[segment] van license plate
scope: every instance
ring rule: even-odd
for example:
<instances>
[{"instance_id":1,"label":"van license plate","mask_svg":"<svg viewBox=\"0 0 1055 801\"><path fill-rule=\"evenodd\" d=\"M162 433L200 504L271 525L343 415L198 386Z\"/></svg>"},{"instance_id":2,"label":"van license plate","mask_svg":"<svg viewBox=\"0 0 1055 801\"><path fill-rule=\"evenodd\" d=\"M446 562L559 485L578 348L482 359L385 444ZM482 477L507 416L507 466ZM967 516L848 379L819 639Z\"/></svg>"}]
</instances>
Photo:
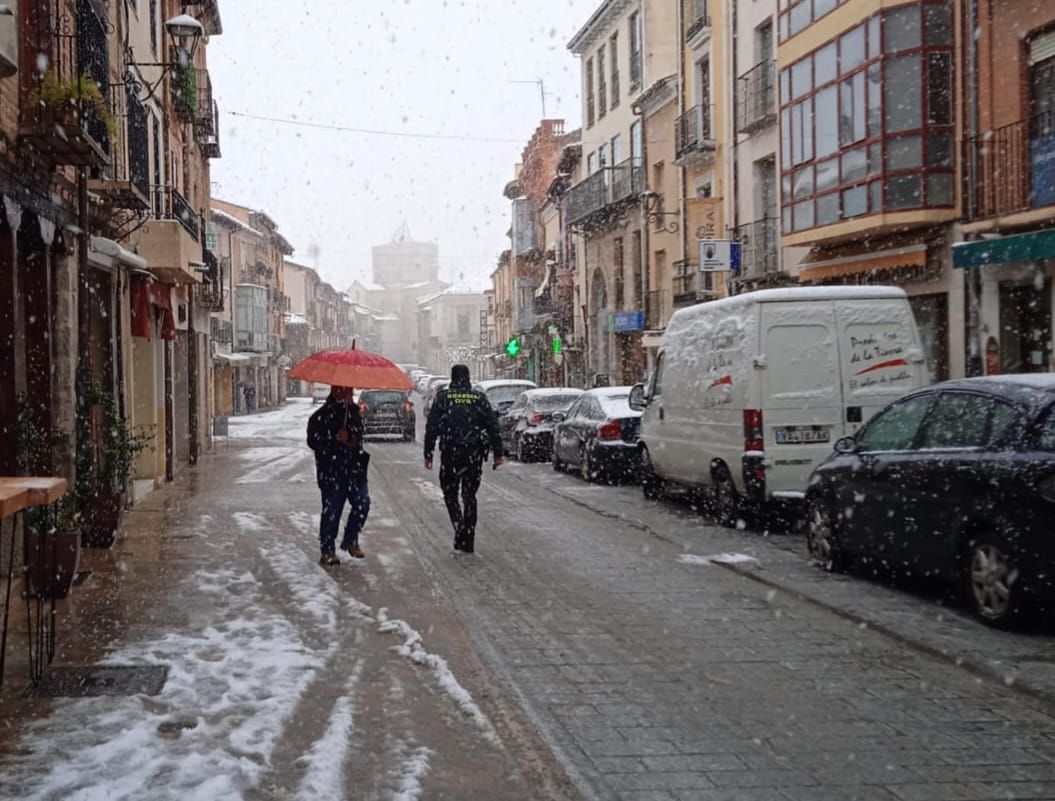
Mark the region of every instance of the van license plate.
<instances>
[{"instance_id":1,"label":"van license plate","mask_svg":"<svg viewBox=\"0 0 1055 801\"><path fill-rule=\"evenodd\" d=\"M801 444L826 443L830 441L830 432L828 428L808 426L790 426L775 429L776 444Z\"/></svg>"}]
</instances>

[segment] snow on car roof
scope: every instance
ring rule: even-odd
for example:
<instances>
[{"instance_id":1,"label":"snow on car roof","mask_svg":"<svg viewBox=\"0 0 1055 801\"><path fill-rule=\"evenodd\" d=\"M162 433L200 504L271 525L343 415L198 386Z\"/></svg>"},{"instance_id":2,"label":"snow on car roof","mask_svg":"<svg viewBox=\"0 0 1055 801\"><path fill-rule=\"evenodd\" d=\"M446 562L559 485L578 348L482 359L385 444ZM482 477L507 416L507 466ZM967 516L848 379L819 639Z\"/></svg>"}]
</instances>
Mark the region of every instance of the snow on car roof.
<instances>
[{"instance_id":1,"label":"snow on car roof","mask_svg":"<svg viewBox=\"0 0 1055 801\"><path fill-rule=\"evenodd\" d=\"M585 394L595 397L610 398L619 398L628 396L633 388L632 386L617 386L613 387L604 387L588 390Z\"/></svg>"}]
</instances>

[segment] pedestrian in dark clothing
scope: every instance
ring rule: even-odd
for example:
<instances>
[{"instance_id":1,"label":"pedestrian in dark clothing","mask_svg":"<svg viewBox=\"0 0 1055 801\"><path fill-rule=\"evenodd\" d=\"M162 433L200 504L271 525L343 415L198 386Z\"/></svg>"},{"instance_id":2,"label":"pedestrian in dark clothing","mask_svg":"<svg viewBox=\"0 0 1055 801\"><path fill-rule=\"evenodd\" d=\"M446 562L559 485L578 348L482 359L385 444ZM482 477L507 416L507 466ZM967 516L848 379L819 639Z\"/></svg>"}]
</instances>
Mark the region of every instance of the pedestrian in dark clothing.
<instances>
[{"instance_id":1,"label":"pedestrian in dark clothing","mask_svg":"<svg viewBox=\"0 0 1055 801\"><path fill-rule=\"evenodd\" d=\"M456 365L451 368L451 384L438 394L428 415L424 447L425 468L432 470L434 448L438 438L441 457L440 484L455 533L454 550L473 554L477 517L476 494L481 483L483 464L489 451L493 452L495 469L503 463L502 443L496 415L484 394L472 389L468 366Z\"/></svg>"},{"instance_id":2,"label":"pedestrian in dark clothing","mask_svg":"<svg viewBox=\"0 0 1055 801\"><path fill-rule=\"evenodd\" d=\"M353 399L353 389L346 387L333 387L324 405L310 416L308 427L308 445L315 453L317 480L322 499L322 508L319 538L321 550L320 563L326 566L341 564L335 553L335 544L345 503L349 504L350 510L340 548L355 558L363 558L364 554L359 545L359 535L369 514L370 500L367 479L369 456L363 449L364 429L359 410Z\"/></svg>"}]
</instances>

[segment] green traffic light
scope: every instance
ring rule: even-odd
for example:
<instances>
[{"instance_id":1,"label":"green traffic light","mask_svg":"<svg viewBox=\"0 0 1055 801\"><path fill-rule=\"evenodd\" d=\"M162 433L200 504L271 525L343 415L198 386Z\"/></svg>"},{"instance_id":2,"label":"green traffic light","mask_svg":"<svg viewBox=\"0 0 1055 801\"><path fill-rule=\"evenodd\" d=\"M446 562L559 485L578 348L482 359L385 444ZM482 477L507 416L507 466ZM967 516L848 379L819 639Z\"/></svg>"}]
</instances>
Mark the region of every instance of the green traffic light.
<instances>
[{"instance_id":1,"label":"green traffic light","mask_svg":"<svg viewBox=\"0 0 1055 801\"><path fill-rule=\"evenodd\" d=\"M521 353L521 345L518 337L513 337L506 343L505 350L508 356L515 358Z\"/></svg>"}]
</instances>

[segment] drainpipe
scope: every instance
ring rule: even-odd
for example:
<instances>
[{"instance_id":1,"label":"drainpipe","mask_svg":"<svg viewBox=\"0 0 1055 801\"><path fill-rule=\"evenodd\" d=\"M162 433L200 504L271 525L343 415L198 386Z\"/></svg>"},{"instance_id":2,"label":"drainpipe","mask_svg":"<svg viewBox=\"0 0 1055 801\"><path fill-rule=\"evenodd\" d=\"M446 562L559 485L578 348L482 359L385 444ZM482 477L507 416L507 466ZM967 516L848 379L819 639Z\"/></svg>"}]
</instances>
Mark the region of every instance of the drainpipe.
<instances>
[{"instance_id":1,"label":"drainpipe","mask_svg":"<svg viewBox=\"0 0 1055 801\"><path fill-rule=\"evenodd\" d=\"M732 215L732 238L738 237L739 219L739 184L738 95L738 0L731 0L731 35L732 101L731 105L732 115L732 169L731 173ZM731 279L727 290L728 294L737 294L731 291L733 283ZM745 265L741 262L741 275Z\"/></svg>"},{"instance_id":2,"label":"drainpipe","mask_svg":"<svg viewBox=\"0 0 1055 801\"><path fill-rule=\"evenodd\" d=\"M89 243L87 171L85 167L80 167L77 172L78 253L76 286L77 296L77 345L79 353L75 380L76 402L75 427L75 458L74 469L76 486L80 489L87 490L86 482L90 479L92 456L89 395L91 379L90 348L90 301L87 284L89 271L88 250Z\"/></svg>"},{"instance_id":3,"label":"drainpipe","mask_svg":"<svg viewBox=\"0 0 1055 801\"><path fill-rule=\"evenodd\" d=\"M967 24L960 29L966 40L966 82L968 141L973 142L968 154L971 163L962 167L968 171L968 178L964 183L966 191L962 202L973 205L977 173L977 155L974 145L978 132L978 92L976 28L978 21L977 0L967 0ZM967 376L978 376L983 374L981 336L981 298L982 284L980 267L967 269L967 287L969 295L969 305L967 331L968 349L966 369Z\"/></svg>"},{"instance_id":4,"label":"drainpipe","mask_svg":"<svg viewBox=\"0 0 1055 801\"><path fill-rule=\"evenodd\" d=\"M685 60L686 56L684 34L684 0L678 0L678 9L676 17L676 39L679 57L676 88L678 100L678 113L679 117L686 112L685 82ZM686 258L688 233L686 206L688 194L687 171L685 167L679 168L680 177L679 220L681 233L680 240L680 260L683 264ZM672 305L673 309L673 287L670 283Z\"/></svg>"}]
</instances>

